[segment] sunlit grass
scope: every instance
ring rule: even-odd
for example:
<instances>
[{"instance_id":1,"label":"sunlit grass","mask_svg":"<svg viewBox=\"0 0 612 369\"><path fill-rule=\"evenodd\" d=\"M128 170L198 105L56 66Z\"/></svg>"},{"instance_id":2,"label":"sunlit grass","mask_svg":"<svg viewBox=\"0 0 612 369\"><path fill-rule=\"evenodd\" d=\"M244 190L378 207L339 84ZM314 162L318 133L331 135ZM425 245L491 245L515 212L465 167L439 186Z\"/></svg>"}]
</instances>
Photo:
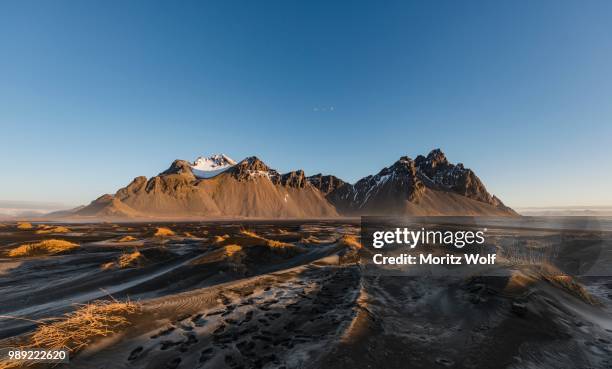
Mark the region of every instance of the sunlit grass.
<instances>
[{"instance_id":1,"label":"sunlit grass","mask_svg":"<svg viewBox=\"0 0 612 369\"><path fill-rule=\"evenodd\" d=\"M34 243L24 244L7 252L9 257L21 257L45 255L51 255L69 251L78 248L78 244L63 240L55 239L50 239Z\"/></svg>"},{"instance_id":2,"label":"sunlit grass","mask_svg":"<svg viewBox=\"0 0 612 369\"><path fill-rule=\"evenodd\" d=\"M17 224L17 228L21 230L28 230L33 228L32 224L28 222L18 222Z\"/></svg>"},{"instance_id":3,"label":"sunlit grass","mask_svg":"<svg viewBox=\"0 0 612 369\"><path fill-rule=\"evenodd\" d=\"M154 235L156 237L168 237L176 235L174 234L176 233L169 228L167 227L157 227L156 231Z\"/></svg>"}]
</instances>

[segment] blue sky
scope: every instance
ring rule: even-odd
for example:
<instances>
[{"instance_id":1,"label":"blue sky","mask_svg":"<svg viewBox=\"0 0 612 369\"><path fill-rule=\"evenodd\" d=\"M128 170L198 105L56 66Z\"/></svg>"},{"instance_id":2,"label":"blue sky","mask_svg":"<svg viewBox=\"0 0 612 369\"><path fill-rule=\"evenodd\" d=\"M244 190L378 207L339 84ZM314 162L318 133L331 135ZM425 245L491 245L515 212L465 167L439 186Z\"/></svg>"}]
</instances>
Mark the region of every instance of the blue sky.
<instances>
[{"instance_id":1,"label":"blue sky","mask_svg":"<svg viewBox=\"0 0 612 369\"><path fill-rule=\"evenodd\" d=\"M439 146L453 160L474 169L490 190L511 206L612 205L612 21L612 1L431 1L346 2L282 1L157 2L141 1L0 1L0 162L3 174L0 183L0 200L26 200L80 204L125 185L136 175L156 175L178 157L191 160L200 155L222 152L238 160L255 154L280 171L302 168L308 173L333 173L350 182L377 171L403 155L414 157Z\"/></svg>"}]
</instances>

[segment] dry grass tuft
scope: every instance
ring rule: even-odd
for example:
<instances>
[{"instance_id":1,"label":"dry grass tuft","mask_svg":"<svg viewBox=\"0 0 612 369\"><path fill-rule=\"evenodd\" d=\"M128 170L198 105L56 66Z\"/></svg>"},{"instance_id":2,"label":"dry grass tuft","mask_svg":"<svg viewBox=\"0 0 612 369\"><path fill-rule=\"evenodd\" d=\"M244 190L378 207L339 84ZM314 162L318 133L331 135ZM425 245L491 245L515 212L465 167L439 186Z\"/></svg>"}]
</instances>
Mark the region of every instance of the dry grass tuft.
<instances>
[{"instance_id":1,"label":"dry grass tuft","mask_svg":"<svg viewBox=\"0 0 612 369\"><path fill-rule=\"evenodd\" d=\"M362 248L362 246L360 242L357 237L358 236L352 235L350 235L346 234L348 235L344 235L338 240L338 244L346 246L352 249L357 250Z\"/></svg>"},{"instance_id":2,"label":"dry grass tuft","mask_svg":"<svg viewBox=\"0 0 612 369\"><path fill-rule=\"evenodd\" d=\"M131 253L126 253L120 256L118 263L119 268L123 268L136 267L140 266L144 259L144 255L142 254L138 251L135 251Z\"/></svg>"},{"instance_id":3,"label":"dry grass tuft","mask_svg":"<svg viewBox=\"0 0 612 369\"><path fill-rule=\"evenodd\" d=\"M562 274L562 272L555 270L546 270L542 272L542 274L544 279L551 284L564 290L573 295L581 300L595 306L600 303L578 282L571 276ZM550 267L545 267L545 269L550 269Z\"/></svg>"},{"instance_id":4,"label":"dry grass tuft","mask_svg":"<svg viewBox=\"0 0 612 369\"><path fill-rule=\"evenodd\" d=\"M233 245L229 245L225 246L225 255L229 257L231 257L238 253L238 252L242 251L242 247L238 245L232 244Z\"/></svg>"},{"instance_id":5,"label":"dry grass tuft","mask_svg":"<svg viewBox=\"0 0 612 369\"><path fill-rule=\"evenodd\" d=\"M141 266L146 259L143 254L138 251L135 251L130 253L124 253L115 261L108 262L101 265L101 270L108 270L118 268L122 269L129 268L136 268Z\"/></svg>"},{"instance_id":6,"label":"dry grass tuft","mask_svg":"<svg viewBox=\"0 0 612 369\"><path fill-rule=\"evenodd\" d=\"M244 236L255 238L261 238L261 236L260 236L256 233L255 232L243 229L243 230L240 231L240 235L241 234Z\"/></svg>"},{"instance_id":7,"label":"dry grass tuft","mask_svg":"<svg viewBox=\"0 0 612 369\"><path fill-rule=\"evenodd\" d=\"M48 349L66 349L73 353L77 352L89 344L96 338L108 336L129 325L128 316L138 313L141 308L140 304L129 301L125 302L98 300L91 303L84 305L79 309L66 315L59 320L48 323L42 323L32 335L30 339L32 347L38 347Z\"/></svg>"},{"instance_id":8,"label":"dry grass tuft","mask_svg":"<svg viewBox=\"0 0 612 369\"><path fill-rule=\"evenodd\" d=\"M51 350L67 349L70 354L74 354L86 347L98 338L109 336L130 325L130 316L139 313L141 309L141 304L129 301L125 302L98 300L81 306L78 310L67 314L60 318L41 321L34 321L40 325L28 338L28 342L19 348L24 349L41 348ZM22 368L28 366L32 366L32 362L18 361L0 360L0 369Z\"/></svg>"},{"instance_id":9,"label":"dry grass tuft","mask_svg":"<svg viewBox=\"0 0 612 369\"><path fill-rule=\"evenodd\" d=\"M254 232L246 230L240 230L240 234L247 237L251 239L251 243L255 245L263 245L267 246L271 248L291 248L296 246L289 243L284 242L275 240L268 239L259 235Z\"/></svg>"},{"instance_id":10,"label":"dry grass tuft","mask_svg":"<svg viewBox=\"0 0 612 369\"><path fill-rule=\"evenodd\" d=\"M38 234L62 233L66 233L70 232L70 229L66 227L60 226L55 227L49 226L42 226L41 229L36 230L35 233Z\"/></svg>"},{"instance_id":11,"label":"dry grass tuft","mask_svg":"<svg viewBox=\"0 0 612 369\"><path fill-rule=\"evenodd\" d=\"M294 247L294 245L285 242L267 239L265 239L265 242L268 247L275 248L281 248Z\"/></svg>"},{"instance_id":12,"label":"dry grass tuft","mask_svg":"<svg viewBox=\"0 0 612 369\"><path fill-rule=\"evenodd\" d=\"M137 240L136 238L130 235L126 236L125 236L118 240L118 242L131 242Z\"/></svg>"},{"instance_id":13,"label":"dry grass tuft","mask_svg":"<svg viewBox=\"0 0 612 369\"><path fill-rule=\"evenodd\" d=\"M22 257L44 255L51 255L69 251L78 248L78 244L63 240L54 239L50 239L34 243L24 244L7 252L9 257Z\"/></svg>"},{"instance_id":14,"label":"dry grass tuft","mask_svg":"<svg viewBox=\"0 0 612 369\"><path fill-rule=\"evenodd\" d=\"M241 230L240 233L244 238L239 240L240 244L244 246L266 246L274 252L278 254L286 254L284 255L292 254L296 254L304 251L300 248L290 243L269 239L261 236L254 232L246 230Z\"/></svg>"},{"instance_id":15,"label":"dry grass tuft","mask_svg":"<svg viewBox=\"0 0 612 369\"><path fill-rule=\"evenodd\" d=\"M222 243L230 237L228 234L227 234L220 236L218 235L214 236L214 240L212 241L216 244L218 244Z\"/></svg>"},{"instance_id":16,"label":"dry grass tuft","mask_svg":"<svg viewBox=\"0 0 612 369\"><path fill-rule=\"evenodd\" d=\"M28 230L33 228L32 224L28 222L18 222L17 224L17 228L23 230Z\"/></svg>"},{"instance_id":17,"label":"dry grass tuft","mask_svg":"<svg viewBox=\"0 0 612 369\"><path fill-rule=\"evenodd\" d=\"M169 228L167 227L157 227L156 231L154 235L156 237L165 237L174 236L175 234L176 233Z\"/></svg>"},{"instance_id":18,"label":"dry grass tuft","mask_svg":"<svg viewBox=\"0 0 612 369\"><path fill-rule=\"evenodd\" d=\"M506 285L504 290L511 293L524 292L531 286L541 281L544 281L573 295L588 304L595 305L600 304L584 287L571 276L567 275L552 265L544 263L540 265L513 272Z\"/></svg>"}]
</instances>

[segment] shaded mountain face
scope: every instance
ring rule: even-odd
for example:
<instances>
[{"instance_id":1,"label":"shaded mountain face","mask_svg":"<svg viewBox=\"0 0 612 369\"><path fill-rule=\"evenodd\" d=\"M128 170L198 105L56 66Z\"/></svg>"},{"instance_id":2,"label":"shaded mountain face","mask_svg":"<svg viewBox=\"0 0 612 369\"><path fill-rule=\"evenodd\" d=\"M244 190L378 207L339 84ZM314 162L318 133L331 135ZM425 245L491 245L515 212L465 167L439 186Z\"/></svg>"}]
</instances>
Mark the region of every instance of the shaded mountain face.
<instances>
[{"instance_id":1,"label":"shaded mountain face","mask_svg":"<svg viewBox=\"0 0 612 369\"><path fill-rule=\"evenodd\" d=\"M362 178L353 185L340 186L327 193L326 197L338 210L341 214L354 215L517 215L513 210L507 207L496 197L490 194L475 173L461 164L451 164L440 150L436 149L430 152L427 157L419 156L414 160L407 157L402 157L392 165L382 169L379 173Z\"/></svg>"},{"instance_id":2,"label":"shaded mountain face","mask_svg":"<svg viewBox=\"0 0 612 369\"><path fill-rule=\"evenodd\" d=\"M282 174L268 166L254 155L236 163L225 155L214 155L208 158L199 158L193 163L183 160L175 160L167 170L152 178L137 177L127 186L117 191L115 195L105 195L81 209L76 209L70 214L90 216L139 217L258 217L263 218L306 217L310 218L369 215L491 215L500 216L517 215L514 211L506 206L496 197L490 194L475 173L461 164L451 164L438 148L425 156L419 156L414 160L404 156L390 166L373 175L362 178L354 184L347 183L332 175L318 174L307 178L301 169Z\"/></svg>"},{"instance_id":3,"label":"shaded mountain face","mask_svg":"<svg viewBox=\"0 0 612 369\"><path fill-rule=\"evenodd\" d=\"M332 175L323 175L320 173L315 175L307 177L308 182L314 186L320 191L326 195L339 188L347 184L347 183L336 177Z\"/></svg>"}]
</instances>

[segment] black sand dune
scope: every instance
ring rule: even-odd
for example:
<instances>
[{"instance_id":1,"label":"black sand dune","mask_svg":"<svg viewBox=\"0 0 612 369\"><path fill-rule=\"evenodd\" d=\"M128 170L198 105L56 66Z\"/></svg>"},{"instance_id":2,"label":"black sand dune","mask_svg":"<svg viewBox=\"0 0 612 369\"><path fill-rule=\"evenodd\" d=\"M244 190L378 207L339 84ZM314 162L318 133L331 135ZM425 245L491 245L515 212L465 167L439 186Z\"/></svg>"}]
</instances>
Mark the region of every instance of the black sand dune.
<instances>
[{"instance_id":1,"label":"black sand dune","mask_svg":"<svg viewBox=\"0 0 612 369\"><path fill-rule=\"evenodd\" d=\"M612 278L602 275L582 278L576 283L544 276L508 264L498 267L508 273L501 276L384 276L365 273L353 249L337 240L344 234L359 234L358 223L312 222L259 222L89 224L65 224L71 231L56 235L36 234L37 224L30 230L18 230L13 224L0 229L0 315L38 320L58 316L75 309L75 304L101 299L133 300L142 304L139 313L130 317L130 325L104 337L98 337L61 367L74 368L508 368L612 368ZM79 243L78 248L51 256L8 257L6 253L20 244L53 237ZM0 346L7 347L26 341L38 323L3 317L0 321ZM548 231L498 227L490 240L503 246L503 234L530 245L560 240ZM562 238L569 249L568 255L575 255L583 245L586 252L593 252L593 246L584 240L585 232L569 233ZM606 247L599 251L605 266L609 261ZM159 227L167 228L172 232L158 237ZM602 241L609 246L610 238L604 231Z\"/></svg>"}]
</instances>

